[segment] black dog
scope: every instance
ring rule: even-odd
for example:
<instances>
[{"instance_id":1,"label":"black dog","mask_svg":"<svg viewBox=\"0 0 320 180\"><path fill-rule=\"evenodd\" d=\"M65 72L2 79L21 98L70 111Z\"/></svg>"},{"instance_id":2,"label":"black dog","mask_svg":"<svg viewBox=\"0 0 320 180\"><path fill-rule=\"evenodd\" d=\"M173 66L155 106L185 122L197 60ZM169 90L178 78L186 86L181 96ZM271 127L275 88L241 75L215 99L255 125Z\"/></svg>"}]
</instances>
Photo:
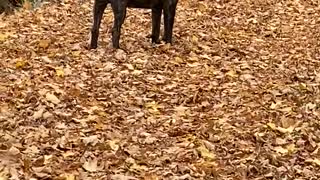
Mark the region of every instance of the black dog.
<instances>
[{"instance_id":1,"label":"black dog","mask_svg":"<svg viewBox=\"0 0 320 180\"><path fill-rule=\"evenodd\" d=\"M112 30L112 42L114 48L119 48L119 42L121 31L121 26L125 20L126 12L126 7L133 8L137 8L152 9L152 33L151 37L152 39L152 43L160 43L159 37L160 33L160 24L161 20L162 10L164 11L164 35L163 40L167 43L172 43L172 31L173 27L176 8L178 0L95 0L94 7L94 20L91 32L91 36L90 49L93 49L97 48L97 44L99 33L99 29L102 17L105 9L108 3L111 3L112 8L114 15L114 24Z\"/></svg>"}]
</instances>

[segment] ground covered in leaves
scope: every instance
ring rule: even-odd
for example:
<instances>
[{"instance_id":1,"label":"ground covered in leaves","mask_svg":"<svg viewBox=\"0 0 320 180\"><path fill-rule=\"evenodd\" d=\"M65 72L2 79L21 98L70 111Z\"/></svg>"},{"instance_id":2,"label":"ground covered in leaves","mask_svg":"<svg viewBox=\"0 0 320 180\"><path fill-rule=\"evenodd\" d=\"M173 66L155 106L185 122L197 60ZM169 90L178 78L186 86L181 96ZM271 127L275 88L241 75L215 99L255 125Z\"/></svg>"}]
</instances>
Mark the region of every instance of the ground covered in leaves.
<instances>
[{"instance_id":1,"label":"ground covered in leaves","mask_svg":"<svg viewBox=\"0 0 320 180\"><path fill-rule=\"evenodd\" d=\"M92 15L92 1L66 0L62 3L44 4L36 10L24 10L13 15L1 17L0 32L0 179L112 179L116 180L143 179L147 180L172 179L320 179L320 124L319 120L320 86L319 54L320 8L318 1L310 0L205 0L199 1L179 0L174 33L174 46L164 44L153 47L147 37L151 31L150 10L129 9L122 32L121 45L126 51L115 50L110 47L110 31L113 19L110 7L105 11L98 50L86 50Z\"/></svg>"}]
</instances>

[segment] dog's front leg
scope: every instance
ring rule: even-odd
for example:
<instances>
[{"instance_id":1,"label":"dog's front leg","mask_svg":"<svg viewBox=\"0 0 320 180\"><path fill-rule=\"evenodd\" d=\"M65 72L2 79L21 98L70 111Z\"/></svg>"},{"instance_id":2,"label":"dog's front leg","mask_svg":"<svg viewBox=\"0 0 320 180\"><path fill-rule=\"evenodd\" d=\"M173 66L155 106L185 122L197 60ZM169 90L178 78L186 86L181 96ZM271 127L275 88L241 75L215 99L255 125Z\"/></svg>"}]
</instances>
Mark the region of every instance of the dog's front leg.
<instances>
[{"instance_id":1,"label":"dog's front leg","mask_svg":"<svg viewBox=\"0 0 320 180\"><path fill-rule=\"evenodd\" d=\"M152 11L152 33L151 37L152 39L152 43L154 43L159 44L160 42L159 38L160 32L161 15L162 13L162 8L159 4L159 6L153 8Z\"/></svg>"},{"instance_id":2,"label":"dog's front leg","mask_svg":"<svg viewBox=\"0 0 320 180\"><path fill-rule=\"evenodd\" d=\"M112 2L115 2L110 5L112 5L112 9L114 14L114 24L112 30L112 39L113 47L118 49L119 47L120 49L119 43L121 32L121 26L123 23L125 18L127 2L125 1L124 1L117 0Z\"/></svg>"},{"instance_id":3,"label":"dog's front leg","mask_svg":"<svg viewBox=\"0 0 320 180\"><path fill-rule=\"evenodd\" d=\"M164 36L163 40L167 43L172 43L172 36L174 21L175 16L176 8L178 1L179 0L167 0L164 5Z\"/></svg>"},{"instance_id":4,"label":"dog's front leg","mask_svg":"<svg viewBox=\"0 0 320 180\"><path fill-rule=\"evenodd\" d=\"M93 25L91 30L90 45L90 49L94 49L97 48L97 43L99 34L99 30L102 17L105 9L109 1L107 0L95 0L93 13L94 17L93 18Z\"/></svg>"}]
</instances>

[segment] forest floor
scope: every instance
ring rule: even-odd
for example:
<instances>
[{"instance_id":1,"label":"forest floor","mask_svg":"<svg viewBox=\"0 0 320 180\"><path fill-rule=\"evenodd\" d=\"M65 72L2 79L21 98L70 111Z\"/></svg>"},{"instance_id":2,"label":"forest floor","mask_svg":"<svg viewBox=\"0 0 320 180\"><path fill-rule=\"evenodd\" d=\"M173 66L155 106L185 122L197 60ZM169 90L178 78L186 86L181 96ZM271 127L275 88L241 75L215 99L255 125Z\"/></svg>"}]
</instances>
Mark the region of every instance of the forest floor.
<instances>
[{"instance_id":1,"label":"forest floor","mask_svg":"<svg viewBox=\"0 0 320 180\"><path fill-rule=\"evenodd\" d=\"M48 3L34 10L25 9L12 15L0 16L0 179L80 179L110 179L119 180L142 179L148 180L169 179L320 179L320 173L320 32L320 3L312 0L205 0L199 1L179 0L174 31L174 42L172 46L163 44L153 47L147 37L151 31L150 10L129 9L123 26L120 44L126 51L112 49L110 40L113 18L110 6L106 8L97 50L88 50L86 46L92 22L92 1L74 0L65 0L64 3Z\"/></svg>"}]
</instances>

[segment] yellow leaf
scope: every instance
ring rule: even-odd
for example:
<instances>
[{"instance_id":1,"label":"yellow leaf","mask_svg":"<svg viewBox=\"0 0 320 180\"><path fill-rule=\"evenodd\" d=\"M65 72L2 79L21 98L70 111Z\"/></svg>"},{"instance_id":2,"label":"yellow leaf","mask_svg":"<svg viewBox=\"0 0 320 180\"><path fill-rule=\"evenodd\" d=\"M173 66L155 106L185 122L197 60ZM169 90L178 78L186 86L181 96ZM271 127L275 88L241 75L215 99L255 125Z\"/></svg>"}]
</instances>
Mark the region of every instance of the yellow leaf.
<instances>
[{"instance_id":1,"label":"yellow leaf","mask_svg":"<svg viewBox=\"0 0 320 180\"><path fill-rule=\"evenodd\" d=\"M291 153L295 152L296 149L295 144L290 144L286 147L289 153Z\"/></svg>"},{"instance_id":2,"label":"yellow leaf","mask_svg":"<svg viewBox=\"0 0 320 180\"><path fill-rule=\"evenodd\" d=\"M97 113L98 115L103 117L107 117L108 115L106 112L102 111L98 111Z\"/></svg>"},{"instance_id":3,"label":"yellow leaf","mask_svg":"<svg viewBox=\"0 0 320 180\"><path fill-rule=\"evenodd\" d=\"M267 126L273 130L277 129L276 128L276 125L273 123L267 123Z\"/></svg>"},{"instance_id":4,"label":"yellow leaf","mask_svg":"<svg viewBox=\"0 0 320 180\"><path fill-rule=\"evenodd\" d=\"M102 129L104 128L104 124L101 122L102 121L98 119L95 121L96 123L95 127L97 130Z\"/></svg>"},{"instance_id":5,"label":"yellow leaf","mask_svg":"<svg viewBox=\"0 0 320 180\"><path fill-rule=\"evenodd\" d=\"M77 57L79 57L81 53L81 51L72 51L72 56Z\"/></svg>"},{"instance_id":6,"label":"yellow leaf","mask_svg":"<svg viewBox=\"0 0 320 180\"><path fill-rule=\"evenodd\" d=\"M64 77L64 70L61 68L56 68L56 75L59 77Z\"/></svg>"},{"instance_id":7,"label":"yellow leaf","mask_svg":"<svg viewBox=\"0 0 320 180\"><path fill-rule=\"evenodd\" d=\"M26 66L27 62L21 59L20 59L16 61L16 68L22 68Z\"/></svg>"},{"instance_id":8,"label":"yellow leaf","mask_svg":"<svg viewBox=\"0 0 320 180\"><path fill-rule=\"evenodd\" d=\"M236 72L233 70L231 70L227 72L226 75L232 77L237 77L238 76Z\"/></svg>"},{"instance_id":9,"label":"yellow leaf","mask_svg":"<svg viewBox=\"0 0 320 180\"><path fill-rule=\"evenodd\" d=\"M67 174L63 177L65 177L65 180L75 180L75 178L76 180L75 175L71 174Z\"/></svg>"},{"instance_id":10,"label":"yellow leaf","mask_svg":"<svg viewBox=\"0 0 320 180\"><path fill-rule=\"evenodd\" d=\"M175 57L174 60L174 61L178 63L178 64L183 63L183 59L179 57Z\"/></svg>"},{"instance_id":11,"label":"yellow leaf","mask_svg":"<svg viewBox=\"0 0 320 180\"><path fill-rule=\"evenodd\" d=\"M147 107L149 112L153 114L160 114L159 109L158 111L159 105L155 102L154 101L152 102L146 103L145 106Z\"/></svg>"},{"instance_id":12,"label":"yellow leaf","mask_svg":"<svg viewBox=\"0 0 320 180\"><path fill-rule=\"evenodd\" d=\"M6 34L0 34L0 42L2 42L6 40L9 36Z\"/></svg>"},{"instance_id":13,"label":"yellow leaf","mask_svg":"<svg viewBox=\"0 0 320 180\"><path fill-rule=\"evenodd\" d=\"M201 146L197 148L197 150L201 155L202 157L209 160L213 160L215 157L215 155L208 150L205 146Z\"/></svg>"},{"instance_id":14,"label":"yellow leaf","mask_svg":"<svg viewBox=\"0 0 320 180\"><path fill-rule=\"evenodd\" d=\"M299 86L300 90L307 90L308 89L306 84L304 83L300 83Z\"/></svg>"},{"instance_id":15,"label":"yellow leaf","mask_svg":"<svg viewBox=\"0 0 320 180\"><path fill-rule=\"evenodd\" d=\"M197 43L198 41L198 36L197 38L194 34L192 37L192 41L193 43Z\"/></svg>"},{"instance_id":16,"label":"yellow leaf","mask_svg":"<svg viewBox=\"0 0 320 180\"><path fill-rule=\"evenodd\" d=\"M108 140L108 144L113 151L117 151L119 148L118 142L120 141L116 140L110 140L109 142Z\"/></svg>"}]
</instances>

